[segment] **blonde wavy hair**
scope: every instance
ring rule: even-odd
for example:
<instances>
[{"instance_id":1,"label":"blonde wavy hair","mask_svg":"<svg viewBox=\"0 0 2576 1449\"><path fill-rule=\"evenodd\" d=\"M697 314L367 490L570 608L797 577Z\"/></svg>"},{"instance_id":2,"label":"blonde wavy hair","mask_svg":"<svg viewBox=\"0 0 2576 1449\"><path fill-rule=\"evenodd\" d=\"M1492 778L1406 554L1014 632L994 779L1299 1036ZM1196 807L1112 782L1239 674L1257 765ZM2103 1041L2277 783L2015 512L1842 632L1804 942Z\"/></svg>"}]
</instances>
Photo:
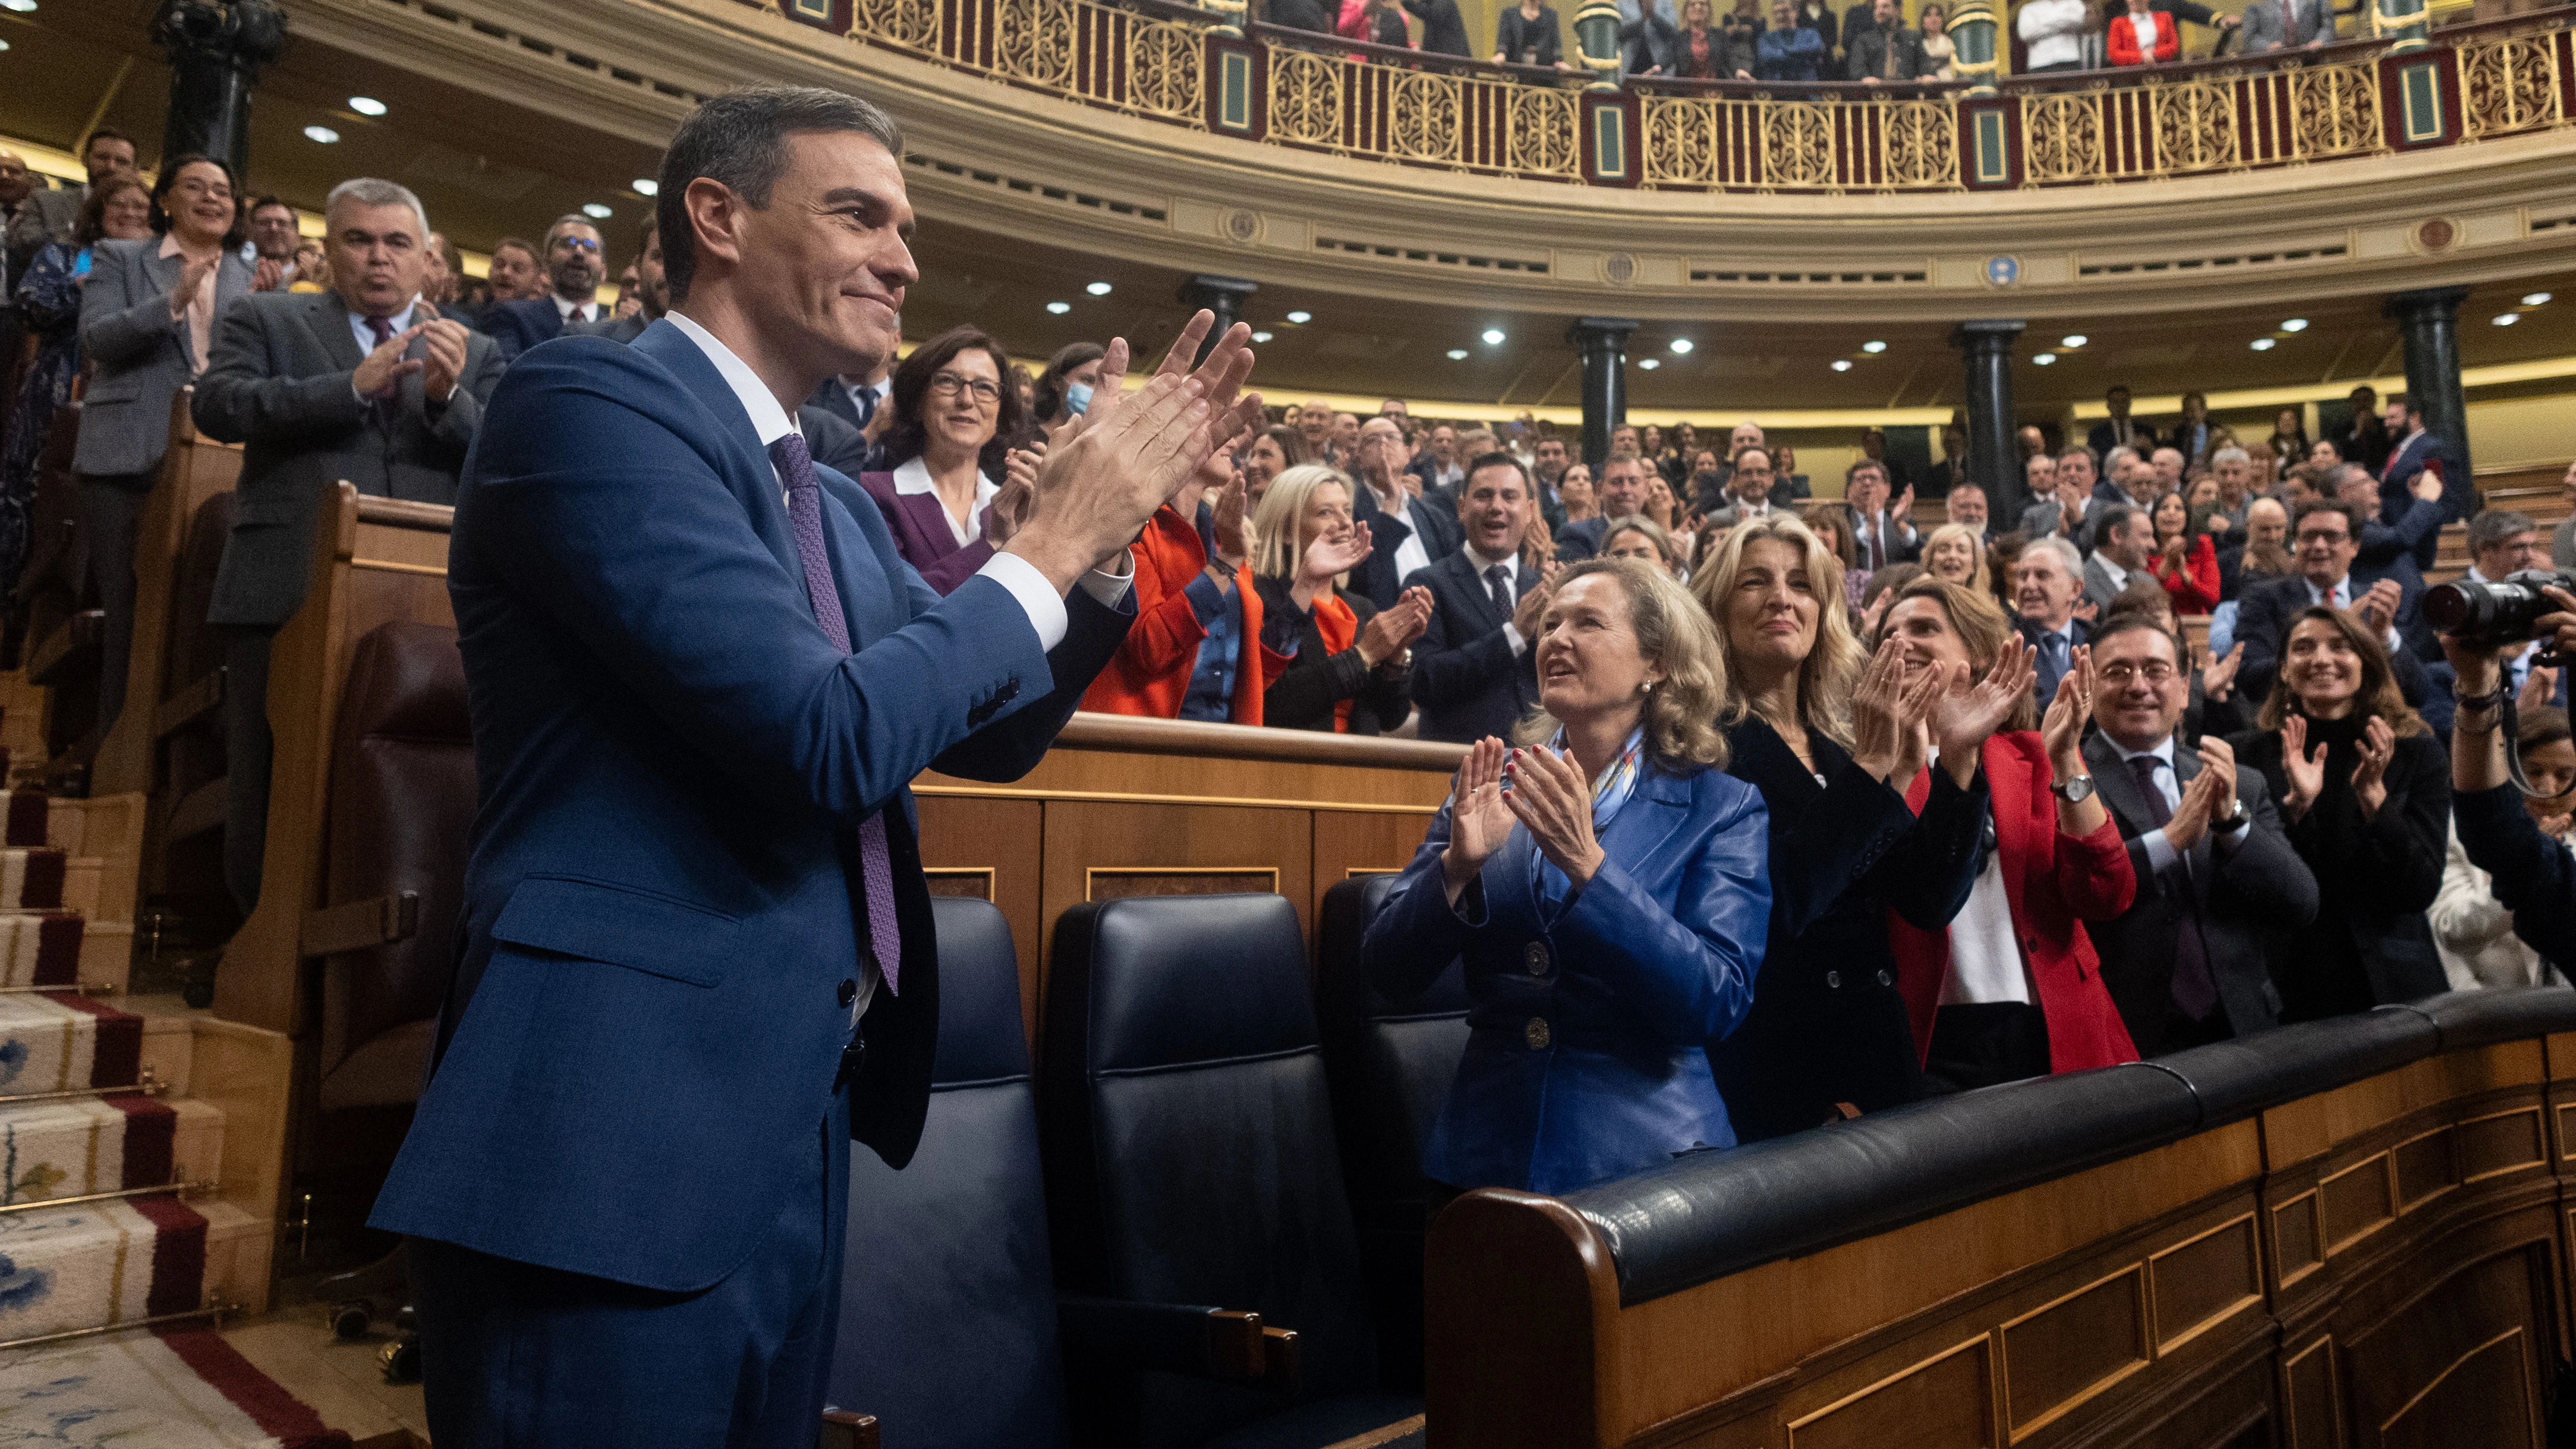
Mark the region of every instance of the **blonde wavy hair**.
<instances>
[{"instance_id":1,"label":"blonde wavy hair","mask_svg":"<svg viewBox=\"0 0 2576 1449\"><path fill-rule=\"evenodd\" d=\"M1715 717L1721 727L1731 727L1745 719L1751 708L1723 621L1727 602L1736 588L1745 549L1756 540L1776 540L1800 554L1818 612L1816 640L1799 669L1799 700L1805 726L1826 736L1847 751L1854 747L1850 703L1868 656L1855 637L1849 617L1843 560L1803 520L1776 510L1734 526L1714 558L1695 572L1690 590L1712 624L1724 662L1725 694Z\"/></svg>"},{"instance_id":2,"label":"blonde wavy hair","mask_svg":"<svg viewBox=\"0 0 2576 1449\"><path fill-rule=\"evenodd\" d=\"M1617 578L1628 599L1630 623L1642 658L1657 664L1665 677L1643 698L1642 717L1649 753L1670 772L1704 767L1723 768L1728 758L1726 737L1713 724L1728 688L1726 662L1708 618L1685 589L1668 574L1633 559L1595 557L1568 567L1553 586L1560 589L1577 578L1602 573ZM1561 722L1539 709L1513 731L1516 744L1542 744L1554 736Z\"/></svg>"},{"instance_id":3,"label":"blonde wavy hair","mask_svg":"<svg viewBox=\"0 0 2576 1449\"><path fill-rule=\"evenodd\" d=\"M1976 592L1992 594L1992 585L1985 545L1980 530L1970 525L1952 523L1937 527L1925 541L1920 559L1929 573L1929 561L1935 549L1946 540L1956 538L1966 543L1971 555L1971 576L1964 584Z\"/></svg>"},{"instance_id":4,"label":"blonde wavy hair","mask_svg":"<svg viewBox=\"0 0 2576 1449\"><path fill-rule=\"evenodd\" d=\"M1356 502L1355 485L1347 473L1325 464L1301 464L1287 468L1273 478L1253 512L1251 521L1255 536L1249 560L1256 576L1295 582L1303 554L1299 542L1303 517L1315 489L1328 482L1343 487L1347 502ZM1336 579L1336 588L1347 587L1347 574Z\"/></svg>"}]
</instances>

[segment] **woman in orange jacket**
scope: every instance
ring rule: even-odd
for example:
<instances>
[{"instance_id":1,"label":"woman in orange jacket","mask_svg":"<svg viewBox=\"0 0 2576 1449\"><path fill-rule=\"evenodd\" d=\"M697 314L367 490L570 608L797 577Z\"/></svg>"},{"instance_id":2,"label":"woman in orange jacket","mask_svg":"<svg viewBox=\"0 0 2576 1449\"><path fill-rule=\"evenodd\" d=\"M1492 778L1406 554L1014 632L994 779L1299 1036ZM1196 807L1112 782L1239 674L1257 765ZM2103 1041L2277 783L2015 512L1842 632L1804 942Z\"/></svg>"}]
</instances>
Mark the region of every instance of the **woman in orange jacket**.
<instances>
[{"instance_id":1,"label":"woman in orange jacket","mask_svg":"<svg viewBox=\"0 0 2576 1449\"><path fill-rule=\"evenodd\" d=\"M1209 503L1195 480L1157 511L1131 549L1136 620L1117 654L1085 693L1083 709L1097 712L1261 725L1263 694L1293 660L1297 649L1297 619L1267 619L1248 564L1253 534L1246 515L1246 484L1239 472Z\"/></svg>"}]
</instances>

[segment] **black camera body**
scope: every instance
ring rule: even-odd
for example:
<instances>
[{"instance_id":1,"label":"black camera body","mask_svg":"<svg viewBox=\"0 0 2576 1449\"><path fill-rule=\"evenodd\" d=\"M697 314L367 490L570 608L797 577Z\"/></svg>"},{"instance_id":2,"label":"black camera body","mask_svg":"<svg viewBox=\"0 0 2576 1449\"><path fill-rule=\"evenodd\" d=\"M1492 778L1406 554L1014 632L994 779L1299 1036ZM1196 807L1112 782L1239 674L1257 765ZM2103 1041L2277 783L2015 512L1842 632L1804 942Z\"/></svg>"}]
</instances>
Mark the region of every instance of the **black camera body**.
<instances>
[{"instance_id":1,"label":"black camera body","mask_svg":"<svg viewBox=\"0 0 2576 1449\"><path fill-rule=\"evenodd\" d=\"M2423 616L2437 631L2468 644L2491 647L2527 641L2539 637L2538 620L2559 608L2540 592L2547 586L2576 594L2576 574L2550 570L2525 570L2498 581L2480 582L2464 579L2437 586L2425 592L2421 604Z\"/></svg>"}]
</instances>

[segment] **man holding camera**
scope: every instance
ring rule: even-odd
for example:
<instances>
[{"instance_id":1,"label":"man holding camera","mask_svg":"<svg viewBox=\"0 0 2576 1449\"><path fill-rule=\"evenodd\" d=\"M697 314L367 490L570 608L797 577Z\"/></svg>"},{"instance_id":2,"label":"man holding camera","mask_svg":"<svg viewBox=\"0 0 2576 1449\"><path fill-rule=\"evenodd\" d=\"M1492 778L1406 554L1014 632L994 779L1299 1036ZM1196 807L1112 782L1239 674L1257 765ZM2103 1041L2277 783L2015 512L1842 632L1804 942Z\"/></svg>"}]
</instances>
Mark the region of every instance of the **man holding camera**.
<instances>
[{"instance_id":1,"label":"man holding camera","mask_svg":"<svg viewBox=\"0 0 2576 1449\"><path fill-rule=\"evenodd\" d=\"M2471 862L2491 874L2494 897L2514 913L2514 932L2532 948L2563 967L2576 961L2576 857L2540 829L2523 807L2520 791L2508 775L2508 760L2513 744L2504 726L2504 707L2510 685L2503 661L2534 639L2561 657L2576 656L2576 596L2561 584L2541 590L2551 610L2525 626L2498 630L2512 638L2441 636L2442 646L2457 676L2457 704L2452 737L2454 827Z\"/></svg>"}]
</instances>

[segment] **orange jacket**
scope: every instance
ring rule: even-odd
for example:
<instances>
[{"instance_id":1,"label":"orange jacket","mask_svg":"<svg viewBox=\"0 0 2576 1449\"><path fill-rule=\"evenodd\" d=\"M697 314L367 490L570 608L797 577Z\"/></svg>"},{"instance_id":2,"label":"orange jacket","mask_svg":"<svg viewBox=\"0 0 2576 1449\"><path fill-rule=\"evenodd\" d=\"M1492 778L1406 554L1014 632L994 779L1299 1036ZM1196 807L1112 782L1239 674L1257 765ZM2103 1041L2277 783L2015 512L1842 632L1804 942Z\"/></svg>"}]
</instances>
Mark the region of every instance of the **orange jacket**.
<instances>
[{"instance_id":1,"label":"orange jacket","mask_svg":"<svg viewBox=\"0 0 2576 1449\"><path fill-rule=\"evenodd\" d=\"M1207 554L1197 527L1167 504L1158 510L1131 548L1137 616L1120 649L1086 692L1082 707L1095 712L1178 718L1206 633L1184 591L1207 565ZM1232 603L1241 613L1239 654L1231 712L1233 724L1262 725L1262 695L1293 660L1262 644L1262 606L1249 565L1237 567Z\"/></svg>"}]
</instances>

